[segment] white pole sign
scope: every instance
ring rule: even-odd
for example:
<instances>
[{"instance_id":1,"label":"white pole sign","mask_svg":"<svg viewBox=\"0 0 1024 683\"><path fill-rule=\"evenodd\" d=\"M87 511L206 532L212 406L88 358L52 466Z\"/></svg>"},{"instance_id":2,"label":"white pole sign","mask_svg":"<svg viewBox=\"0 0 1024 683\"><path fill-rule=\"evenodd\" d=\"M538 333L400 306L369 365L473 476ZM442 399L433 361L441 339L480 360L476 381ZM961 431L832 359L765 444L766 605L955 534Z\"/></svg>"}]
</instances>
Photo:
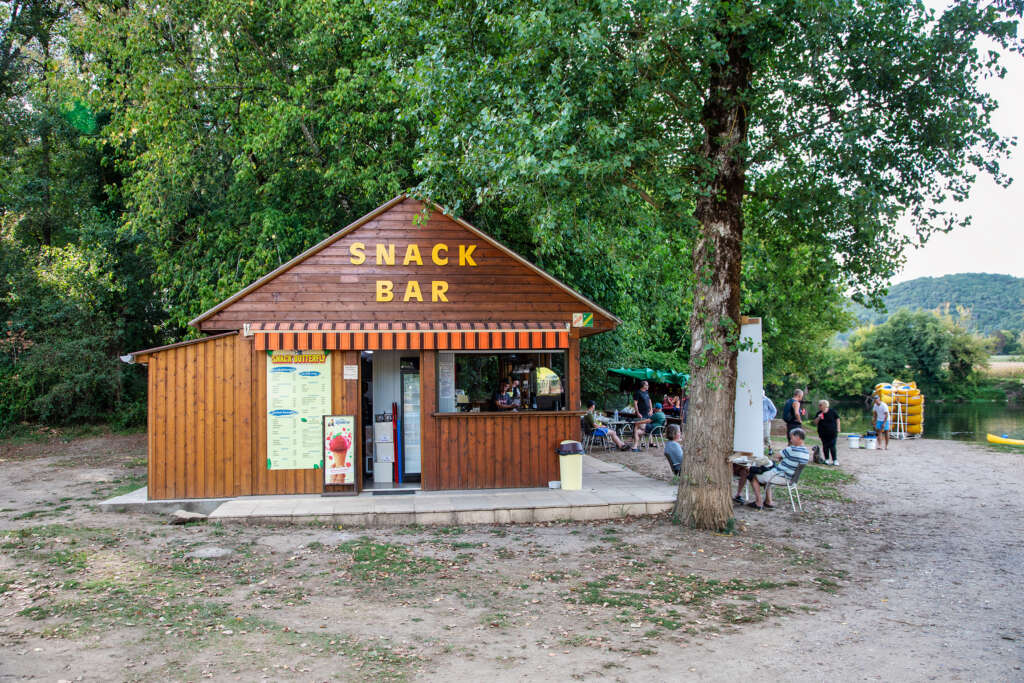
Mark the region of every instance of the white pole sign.
<instances>
[{"instance_id":1,"label":"white pole sign","mask_svg":"<svg viewBox=\"0 0 1024 683\"><path fill-rule=\"evenodd\" d=\"M751 453L756 456L763 456L763 414L762 409L763 379L762 329L760 318L751 320L741 326L740 339L740 350L738 354L735 405L734 440L733 451Z\"/></svg>"}]
</instances>

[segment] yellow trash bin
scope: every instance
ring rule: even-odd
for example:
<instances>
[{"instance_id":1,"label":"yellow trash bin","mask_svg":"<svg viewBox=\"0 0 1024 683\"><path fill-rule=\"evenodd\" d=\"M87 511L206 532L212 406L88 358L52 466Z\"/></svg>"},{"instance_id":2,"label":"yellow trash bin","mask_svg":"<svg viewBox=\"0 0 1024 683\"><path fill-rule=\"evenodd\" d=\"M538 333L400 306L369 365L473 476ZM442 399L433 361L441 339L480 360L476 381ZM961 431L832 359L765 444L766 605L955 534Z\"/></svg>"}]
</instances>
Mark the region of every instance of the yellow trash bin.
<instances>
[{"instance_id":1,"label":"yellow trash bin","mask_svg":"<svg viewBox=\"0 0 1024 683\"><path fill-rule=\"evenodd\" d=\"M581 443L570 440L561 442L557 450L559 455L561 490L582 490L582 465L583 449Z\"/></svg>"}]
</instances>

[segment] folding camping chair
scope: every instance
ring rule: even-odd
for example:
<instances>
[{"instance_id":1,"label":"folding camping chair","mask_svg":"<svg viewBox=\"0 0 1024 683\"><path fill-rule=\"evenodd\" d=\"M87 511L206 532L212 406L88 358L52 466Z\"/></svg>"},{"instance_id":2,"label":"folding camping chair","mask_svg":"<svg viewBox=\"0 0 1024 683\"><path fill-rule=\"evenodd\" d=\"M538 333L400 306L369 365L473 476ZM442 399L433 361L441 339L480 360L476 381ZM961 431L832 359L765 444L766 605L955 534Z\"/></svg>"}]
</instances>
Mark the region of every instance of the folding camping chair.
<instances>
[{"instance_id":1,"label":"folding camping chair","mask_svg":"<svg viewBox=\"0 0 1024 683\"><path fill-rule=\"evenodd\" d=\"M640 447L652 447L659 446L663 448L665 444L664 433L665 429L664 426L657 426L650 432L646 432L642 434L640 440L641 442Z\"/></svg>"},{"instance_id":2,"label":"folding camping chair","mask_svg":"<svg viewBox=\"0 0 1024 683\"><path fill-rule=\"evenodd\" d=\"M588 430L585 420L581 417L581 431L583 435L583 444L585 452L590 453L597 442L602 442L606 450L609 448L609 441L605 434L600 434L592 429Z\"/></svg>"},{"instance_id":3,"label":"folding camping chair","mask_svg":"<svg viewBox=\"0 0 1024 683\"><path fill-rule=\"evenodd\" d=\"M796 467L792 476L788 479L781 479L777 481L772 480L765 484L766 490L768 486L786 487L789 494L792 509L796 513L798 505L801 513L802 511L802 504L799 497L798 482L805 465L801 464ZM794 504L794 492L796 496Z\"/></svg>"}]
</instances>

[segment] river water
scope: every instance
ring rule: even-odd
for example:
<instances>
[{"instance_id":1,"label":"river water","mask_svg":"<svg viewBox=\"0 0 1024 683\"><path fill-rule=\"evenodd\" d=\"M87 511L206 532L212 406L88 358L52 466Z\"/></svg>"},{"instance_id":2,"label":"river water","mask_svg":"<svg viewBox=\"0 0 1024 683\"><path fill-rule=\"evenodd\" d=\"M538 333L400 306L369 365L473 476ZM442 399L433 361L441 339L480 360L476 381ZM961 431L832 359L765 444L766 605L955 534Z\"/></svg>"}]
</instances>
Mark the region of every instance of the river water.
<instances>
[{"instance_id":1,"label":"river water","mask_svg":"<svg viewBox=\"0 0 1024 683\"><path fill-rule=\"evenodd\" d=\"M942 403L926 403L924 411L924 437L986 443L986 433L1024 440L1024 405L991 402L965 403L946 402ZM861 403L841 403L835 407L841 418L842 434L863 433L871 428L869 410Z\"/></svg>"}]
</instances>

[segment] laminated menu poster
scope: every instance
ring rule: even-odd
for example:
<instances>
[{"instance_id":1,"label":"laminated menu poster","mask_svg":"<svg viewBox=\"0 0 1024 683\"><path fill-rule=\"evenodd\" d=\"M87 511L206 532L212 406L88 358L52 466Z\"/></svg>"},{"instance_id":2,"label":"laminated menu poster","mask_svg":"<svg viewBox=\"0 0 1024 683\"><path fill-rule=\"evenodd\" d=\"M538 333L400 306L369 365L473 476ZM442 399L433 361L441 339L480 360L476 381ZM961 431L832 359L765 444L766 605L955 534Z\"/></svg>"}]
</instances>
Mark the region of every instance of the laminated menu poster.
<instances>
[{"instance_id":1,"label":"laminated menu poster","mask_svg":"<svg viewBox=\"0 0 1024 683\"><path fill-rule=\"evenodd\" d=\"M267 378L267 470L296 469L316 469L321 466L323 455L322 416L331 412L331 386L330 355L324 351L268 351Z\"/></svg>"},{"instance_id":2,"label":"laminated menu poster","mask_svg":"<svg viewBox=\"0 0 1024 683\"><path fill-rule=\"evenodd\" d=\"M354 460L355 456L354 451L354 416L328 416L323 417L323 437L324 483L328 485L342 485L355 483Z\"/></svg>"}]
</instances>

